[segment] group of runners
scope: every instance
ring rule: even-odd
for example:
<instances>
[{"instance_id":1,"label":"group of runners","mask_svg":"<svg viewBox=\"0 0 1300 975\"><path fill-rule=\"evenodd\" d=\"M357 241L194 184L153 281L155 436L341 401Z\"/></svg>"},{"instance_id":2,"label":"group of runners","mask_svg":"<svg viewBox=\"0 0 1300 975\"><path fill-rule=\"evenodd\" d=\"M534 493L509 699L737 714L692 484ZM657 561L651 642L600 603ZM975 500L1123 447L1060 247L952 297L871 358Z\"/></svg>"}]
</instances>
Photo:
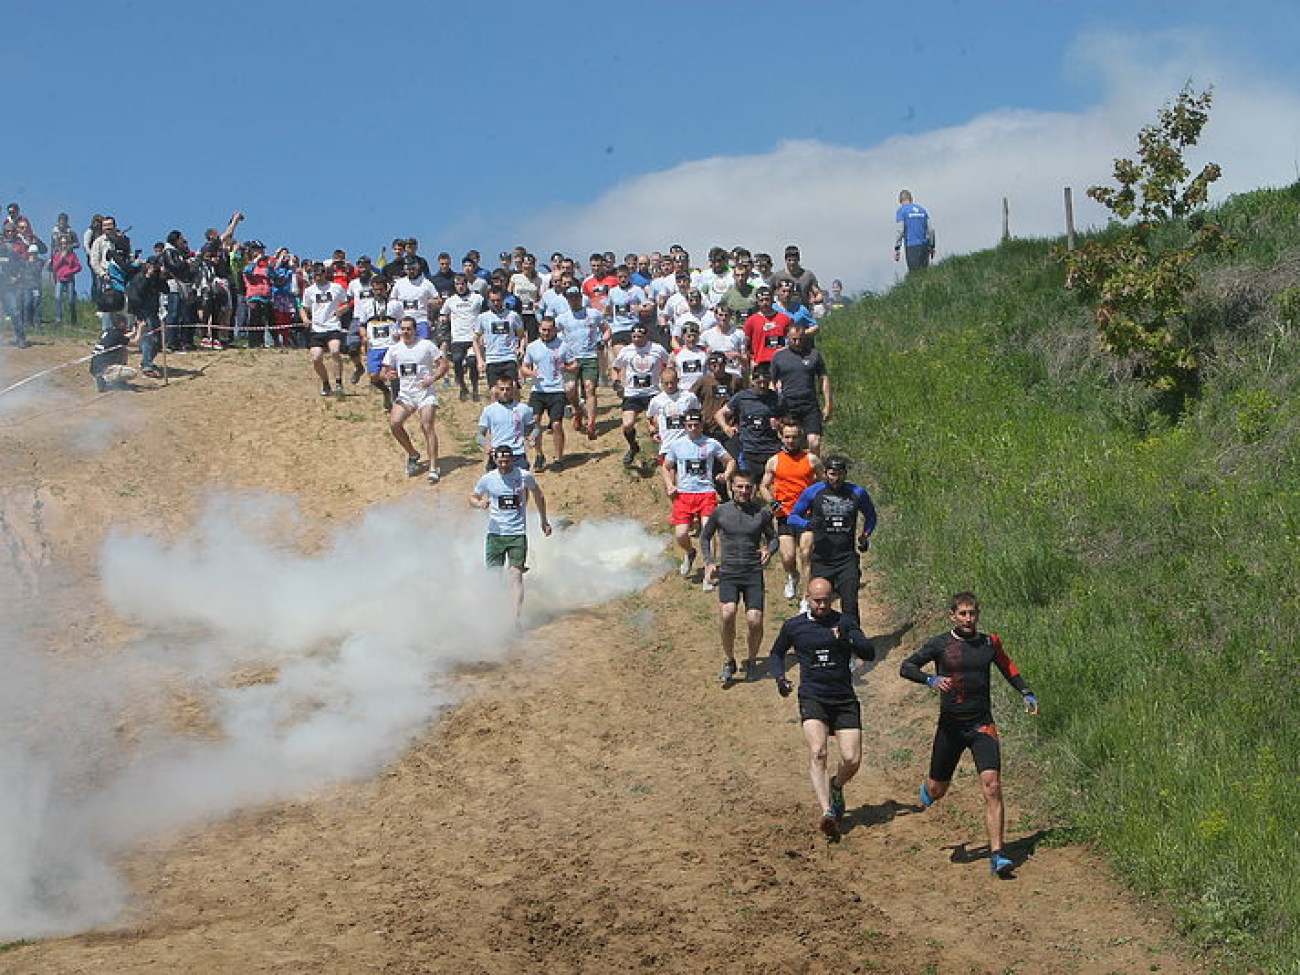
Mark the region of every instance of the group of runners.
<instances>
[{"instance_id":1,"label":"group of runners","mask_svg":"<svg viewBox=\"0 0 1300 975\"><path fill-rule=\"evenodd\" d=\"M799 663L798 701L822 832L838 840L845 811L844 788L861 765L861 722L853 657L869 663L876 654L859 623L860 556L868 550L878 517L868 491L848 479L850 462L840 454L822 458L822 432L834 409L830 374L815 342L825 310L842 301L838 286L825 294L793 244L785 249L783 270L773 271L768 255L713 247L703 270L677 245L660 254L590 254L584 274L577 260L555 253L547 270L522 247L500 255L501 267L486 272L472 251L453 272L449 253L439 254L434 272L409 240L397 240L392 262L381 268L366 260L310 263L298 310L322 396L343 392L343 357L352 358L354 383L366 374L379 395L408 475L440 481L437 415L440 391L476 403L490 393L476 423L487 463L468 500L488 513L486 563L506 571L515 618L522 612L527 555L527 508L536 506L543 536L552 534L538 473L569 463L568 435L597 440L598 399L607 388L615 399L626 467L638 467L645 433L665 490L681 574L717 596L723 687L771 676L782 697L794 691L784 668L791 651ZM922 809L946 795L961 753L971 750L984 794L991 869L1004 876L1015 866L1005 851L998 734L991 712L989 671L996 665L1036 715L1038 703L995 636L978 631L979 601L963 592L949 606L953 627L906 659L900 674L940 693L940 718L927 775L918 792ZM799 610L783 622L763 666L758 662L764 634L766 568L775 557L781 564L784 597ZM242 245L253 257L244 274L275 273L258 241ZM932 237L912 245L916 215L900 210L901 244L932 249ZM743 603L745 655L738 661L734 643ZM839 764L828 774L827 743L837 739ZM419 446L405 427L412 415L419 419Z\"/></svg>"}]
</instances>

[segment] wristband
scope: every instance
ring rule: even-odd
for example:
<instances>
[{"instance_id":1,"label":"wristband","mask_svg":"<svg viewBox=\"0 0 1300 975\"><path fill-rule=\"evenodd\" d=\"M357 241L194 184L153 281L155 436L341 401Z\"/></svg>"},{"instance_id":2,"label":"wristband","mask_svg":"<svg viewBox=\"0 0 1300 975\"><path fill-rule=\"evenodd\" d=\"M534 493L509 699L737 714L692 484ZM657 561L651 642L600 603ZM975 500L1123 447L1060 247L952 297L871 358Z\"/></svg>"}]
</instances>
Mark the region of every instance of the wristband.
<instances>
[{"instance_id":1,"label":"wristband","mask_svg":"<svg viewBox=\"0 0 1300 975\"><path fill-rule=\"evenodd\" d=\"M931 675L926 678L926 684L932 688L936 687L937 683L940 678L936 675Z\"/></svg>"}]
</instances>

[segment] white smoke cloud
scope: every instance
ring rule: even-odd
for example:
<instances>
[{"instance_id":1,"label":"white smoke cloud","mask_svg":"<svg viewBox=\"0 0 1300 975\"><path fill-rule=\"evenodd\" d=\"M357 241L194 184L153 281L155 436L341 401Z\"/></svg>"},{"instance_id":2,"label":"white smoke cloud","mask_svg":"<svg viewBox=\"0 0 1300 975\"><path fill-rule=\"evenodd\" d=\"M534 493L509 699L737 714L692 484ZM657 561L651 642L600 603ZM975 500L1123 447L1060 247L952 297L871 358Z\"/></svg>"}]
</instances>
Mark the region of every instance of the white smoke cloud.
<instances>
[{"instance_id":1,"label":"white smoke cloud","mask_svg":"<svg viewBox=\"0 0 1300 975\"><path fill-rule=\"evenodd\" d=\"M1263 185L1285 185L1300 177L1300 94L1250 76L1238 61L1219 62L1208 39L1191 31L1147 36L1091 35L1079 39L1065 68L1072 75L1099 77L1103 94L1097 105L1076 113L1007 109L983 114L962 125L890 139L870 148L853 148L812 141L789 141L762 155L705 158L628 181L586 205L552 209L532 216L518 230L518 239L547 239L567 252L584 254L594 247L616 251L663 249L671 242L682 242L700 262L709 246L741 244L779 256L785 243L799 242L805 263L826 283L838 276L849 290L886 287L901 273L892 256L898 190L909 187L935 220L940 256L994 246L1001 236L1002 197L1009 199L1011 233L1018 237L1056 236L1064 232L1063 187L1073 187L1077 227L1103 226L1107 213L1084 196L1087 187L1108 181L1115 156L1134 154L1136 131L1190 79L1197 88L1215 85L1215 102L1203 141L1191 159L1219 161L1226 173L1216 189L1217 198Z\"/></svg>"},{"instance_id":2,"label":"white smoke cloud","mask_svg":"<svg viewBox=\"0 0 1300 975\"><path fill-rule=\"evenodd\" d=\"M172 545L143 535L112 534L104 548L101 570L106 601L143 631L136 643L93 661L52 661L13 643L2 647L6 678L0 691L0 770L7 784L0 797L0 941L51 935L110 921L123 909L124 893L110 866L114 854L160 831L373 773L395 758L459 692L457 666L504 660L512 651L514 633L504 581L482 567L483 524L477 517L410 504L372 508L357 524L337 531L316 551L307 551L306 524L291 501L267 495L215 496L193 531ZM663 567L662 543L631 521L590 522L533 542L525 611L532 623L638 589Z\"/></svg>"}]
</instances>

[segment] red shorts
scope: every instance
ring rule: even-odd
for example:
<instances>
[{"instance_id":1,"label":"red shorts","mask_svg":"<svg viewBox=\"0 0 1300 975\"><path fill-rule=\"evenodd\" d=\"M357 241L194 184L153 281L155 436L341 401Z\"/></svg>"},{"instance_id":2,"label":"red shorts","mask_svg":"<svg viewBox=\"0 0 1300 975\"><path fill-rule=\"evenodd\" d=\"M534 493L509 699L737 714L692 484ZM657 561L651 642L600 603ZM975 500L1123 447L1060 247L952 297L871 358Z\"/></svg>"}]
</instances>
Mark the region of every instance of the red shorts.
<instances>
[{"instance_id":1,"label":"red shorts","mask_svg":"<svg viewBox=\"0 0 1300 975\"><path fill-rule=\"evenodd\" d=\"M672 525L689 525L698 517L701 521L707 518L717 506L718 500L716 493L711 491L700 493L679 493L674 497L670 521Z\"/></svg>"}]
</instances>

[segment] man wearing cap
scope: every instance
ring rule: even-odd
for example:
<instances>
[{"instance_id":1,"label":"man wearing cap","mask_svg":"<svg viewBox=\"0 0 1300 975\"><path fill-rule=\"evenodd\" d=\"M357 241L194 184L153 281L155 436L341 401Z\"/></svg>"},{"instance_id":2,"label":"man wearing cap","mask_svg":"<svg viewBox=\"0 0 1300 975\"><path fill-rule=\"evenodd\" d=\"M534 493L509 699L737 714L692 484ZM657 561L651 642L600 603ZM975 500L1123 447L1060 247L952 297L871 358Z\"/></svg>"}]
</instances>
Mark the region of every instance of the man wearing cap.
<instances>
[{"instance_id":1,"label":"man wearing cap","mask_svg":"<svg viewBox=\"0 0 1300 975\"><path fill-rule=\"evenodd\" d=\"M792 322L790 316L776 309L774 305L772 288L761 285L756 291L757 310L745 320L744 329L753 364L768 363L776 353L786 345L786 333Z\"/></svg>"},{"instance_id":2,"label":"man wearing cap","mask_svg":"<svg viewBox=\"0 0 1300 975\"><path fill-rule=\"evenodd\" d=\"M756 484L760 483L768 460L780 450L778 396L771 388L770 364L764 362L756 365L752 373L752 386L737 393L718 413L718 419L728 437L738 437L740 446L740 468L750 473Z\"/></svg>"},{"instance_id":3,"label":"man wearing cap","mask_svg":"<svg viewBox=\"0 0 1300 975\"><path fill-rule=\"evenodd\" d=\"M533 474L517 467L515 456L509 446L502 446L494 452L496 467L479 478L469 499L471 506L488 511L489 517L485 548L485 561L488 568L505 567L512 594L513 610L516 623L520 620L523 598L523 574L526 569L527 552L526 513L529 496L536 504L543 536L550 537L552 529L547 517L545 497Z\"/></svg>"},{"instance_id":4,"label":"man wearing cap","mask_svg":"<svg viewBox=\"0 0 1300 975\"><path fill-rule=\"evenodd\" d=\"M848 459L835 454L825 461L825 481L811 485L799 496L786 519L793 528L812 532L813 544L810 561L811 576L828 579L840 597L842 613L859 620L858 594L861 578L860 553L867 552L877 521L877 514L869 494L864 488L847 481ZM857 519L863 518L860 531Z\"/></svg>"},{"instance_id":5,"label":"man wearing cap","mask_svg":"<svg viewBox=\"0 0 1300 975\"><path fill-rule=\"evenodd\" d=\"M600 344L608 334L608 328L601 313L584 305L584 299L580 288L572 282L572 277L562 275L565 310L556 316L556 325L577 365L577 371L566 380L566 392L573 411L574 430L585 429L590 440L596 439L596 415Z\"/></svg>"},{"instance_id":6,"label":"man wearing cap","mask_svg":"<svg viewBox=\"0 0 1300 975\"><path fill-rule=\"evenodd\" d=\"M636 434L637 417L646 410L658 387L662 370L670 359L667 350L659 344L648 340L648 332L645 325L639 322L631 329L631 344L624 348L613 361L611 370L614 380L623 384L622 414L622 433L629 447L623 458L624 466L633 466L640 450Z\"/></svg>"},{"instance_id":7,"label":"man wearing cap","mask_svg":"<svg viewBox=\"0 0 1300 975\"><path fill-rule=\"evenodd\" d=\"M447 373L448 365L442 352L430 340L418 338L414 318L407 316L400 319L399 340L384 352L382 379L389 382L398 381L398 392L389 417L390 429L398 443L407 453L406 472L409 477L417 476L425 467L404 426L405 422L413 413L418 415L428 454L428 480L433 483L439 482L439 446L435 425L438 402L433 386Z\"/></svg>"}]
</instances>

